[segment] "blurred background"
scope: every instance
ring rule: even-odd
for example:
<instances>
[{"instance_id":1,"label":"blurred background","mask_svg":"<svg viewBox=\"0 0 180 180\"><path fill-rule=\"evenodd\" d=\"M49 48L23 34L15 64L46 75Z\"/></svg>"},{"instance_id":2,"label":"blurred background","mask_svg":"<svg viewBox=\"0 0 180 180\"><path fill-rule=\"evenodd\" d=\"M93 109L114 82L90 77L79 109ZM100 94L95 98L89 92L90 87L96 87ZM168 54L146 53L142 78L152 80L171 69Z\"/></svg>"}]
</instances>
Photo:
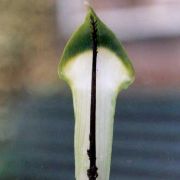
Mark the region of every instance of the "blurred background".
<instances>
[{"instance_id":1,"label":"blurred background","mask_svg":"<svg viewBox=\"0 0 180 180\"><path fill-rule=\"evenodd\" d=\"M37 0L0 0L0 128L0 180L63 180L74 179L73 133L74 122L71 93L65 82L58 79L57 68L63 48L71 34L83 21L86 11L83 0ZM135 83L118 97L115 120L114 141L113 146L111 176L111 180L180 180L180 74L180 0L92 0L91 3L99 16L115 33L123 43L135 68L136 74Z\"/></svg>"}]
</instances>

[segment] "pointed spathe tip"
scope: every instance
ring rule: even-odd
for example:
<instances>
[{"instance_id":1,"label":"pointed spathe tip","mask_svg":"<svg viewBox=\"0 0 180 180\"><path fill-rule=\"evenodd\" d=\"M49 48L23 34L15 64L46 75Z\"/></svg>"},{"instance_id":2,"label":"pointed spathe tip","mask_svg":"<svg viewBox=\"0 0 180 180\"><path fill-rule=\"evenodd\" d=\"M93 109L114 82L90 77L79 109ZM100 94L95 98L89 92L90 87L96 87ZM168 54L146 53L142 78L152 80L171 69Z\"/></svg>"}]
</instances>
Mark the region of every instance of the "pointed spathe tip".
<instances>
[{"instance_id":1,"label":"pointed spathe tip","mask_svg":"<svg viewBox=\"0 0 180 180\"><path fill-rule=\"evenodd\" d=\"M94 13L94 11L89 1L85 0L84 3L84 5L87 11L87 14L92 13Z\"/></svg>"},{"instance_id":2,"label":"pointed spathe tip","mask_svg":"<svg viewBox=\"0 0 180 180\"><path fill-rule=\"evenodd\" d=\"M93 8L90 3L90 2L86 0L85 2L84 0L84 4L87 10L87 16L86 17L92 16L97 17L97 16L94 10L93 9Z\"/></svg>"},{"instance_id":3,"label":"pointed spathe tip","mask_svg":"<svg viewBox=\"0 0 180 180\"><path fill-rule=\"evenodd\" d=\"M88 12L90 12L88 11L94 12L94 11L90 2L90 0L85 0L84 2L84 6L85 6Z\"/></svg>"},{"instance_id":4,"label":"pointed spathe tip","mask_svg":"<svg viewBox=\"0 0 180 180\"><path fill-rule=\"evenodd\" d=\"M89 7L91 7L90 2L86 0L84 1L84 5L88 11Z\"/></svg>"}]
</instances>

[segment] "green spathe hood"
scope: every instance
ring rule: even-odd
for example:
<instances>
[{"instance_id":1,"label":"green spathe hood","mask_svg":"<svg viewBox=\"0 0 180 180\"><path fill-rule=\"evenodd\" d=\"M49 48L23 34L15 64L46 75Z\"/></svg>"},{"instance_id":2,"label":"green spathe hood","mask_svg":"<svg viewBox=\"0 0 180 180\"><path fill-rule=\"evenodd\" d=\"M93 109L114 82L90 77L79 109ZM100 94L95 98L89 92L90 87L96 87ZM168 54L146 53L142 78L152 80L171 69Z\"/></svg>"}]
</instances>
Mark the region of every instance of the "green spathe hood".
<instances>
[{"instance_id":1,"label":"green spathe hood","mask_svg":"<svg viewBox=\"0 0 180 180\"><path fill-rule=\"evenodd\" d=\"M133 80L134 76L134 70L128 57L123 47L114 34L97 16L91 7L89 7L87 15L83 24L78 28L76 32L73 33L64 50L59 66L59 74L62 78L63 76L63 68L66 64L66 63L70 61L76 56L81 53L82 53L87 50L91 50L92 48L92 43L90 18L92 15L97 22L98 36L98 47L103 47L108 49L115 53L119 59L119 60L123 62L129 72L129 74L132 78Z\"/></svg>"}]
</instances>

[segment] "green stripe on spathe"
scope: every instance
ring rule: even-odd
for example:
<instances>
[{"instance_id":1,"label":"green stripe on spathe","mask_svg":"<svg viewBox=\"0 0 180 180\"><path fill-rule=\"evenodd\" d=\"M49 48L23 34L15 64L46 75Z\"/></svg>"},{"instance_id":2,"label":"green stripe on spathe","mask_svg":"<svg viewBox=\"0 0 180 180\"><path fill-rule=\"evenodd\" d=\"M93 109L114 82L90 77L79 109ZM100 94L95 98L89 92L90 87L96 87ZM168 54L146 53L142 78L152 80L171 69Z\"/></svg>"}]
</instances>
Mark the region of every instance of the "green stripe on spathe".
<instances>
[{"instance_id":1,"label":"green stripe on spathe","mask_svg":"<svg viewBox=\"0 0 180 180\"><path fill-rule=\"evenodd\" d=\"M79 27L77 31L73 33L64 50L59 66L60 75L61 73L64 65L75 56L87 50L93 49L92 48L92 38L91 33L90 16L93 16L96 21L97 19L97 25L98 33L97 31L98 37L98 47L105 47L111 50L112 51L122 60L129 72L132 77L134 76L134 71L130 61L125 51L120 43L112 31L99 19L95 13L92 8L89 8L87 15L83 24Z\"/></svg>"}]
</instances>

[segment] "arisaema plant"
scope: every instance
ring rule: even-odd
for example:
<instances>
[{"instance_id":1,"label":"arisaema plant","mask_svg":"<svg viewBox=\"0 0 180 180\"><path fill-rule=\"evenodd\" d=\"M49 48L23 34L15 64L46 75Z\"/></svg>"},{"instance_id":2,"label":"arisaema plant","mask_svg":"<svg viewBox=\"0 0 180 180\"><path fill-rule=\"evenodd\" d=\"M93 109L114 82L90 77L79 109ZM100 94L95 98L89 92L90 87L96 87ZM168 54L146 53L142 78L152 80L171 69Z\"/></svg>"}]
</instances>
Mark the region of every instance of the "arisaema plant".
<instances>
[{"instance_id":1,"label":"arisaema plant","mask_svg":"<svg viewBox=\"0 0 180 180\"><path fill-rule=\"evenodd\" d=\"M72 36L68 42L61 58L58 70L59 76L65 80L72 90L75 119L75 133L74 137L75 159L75 176L76 180L108 180L110 175L111 153L112 149L113 129L116 100L118 94L122 89L126 89L134 80L134 70L126 53L119 41L109 28L98 18L93 9L89 7L85 21Z\"/></svg>"}]
</instances>

